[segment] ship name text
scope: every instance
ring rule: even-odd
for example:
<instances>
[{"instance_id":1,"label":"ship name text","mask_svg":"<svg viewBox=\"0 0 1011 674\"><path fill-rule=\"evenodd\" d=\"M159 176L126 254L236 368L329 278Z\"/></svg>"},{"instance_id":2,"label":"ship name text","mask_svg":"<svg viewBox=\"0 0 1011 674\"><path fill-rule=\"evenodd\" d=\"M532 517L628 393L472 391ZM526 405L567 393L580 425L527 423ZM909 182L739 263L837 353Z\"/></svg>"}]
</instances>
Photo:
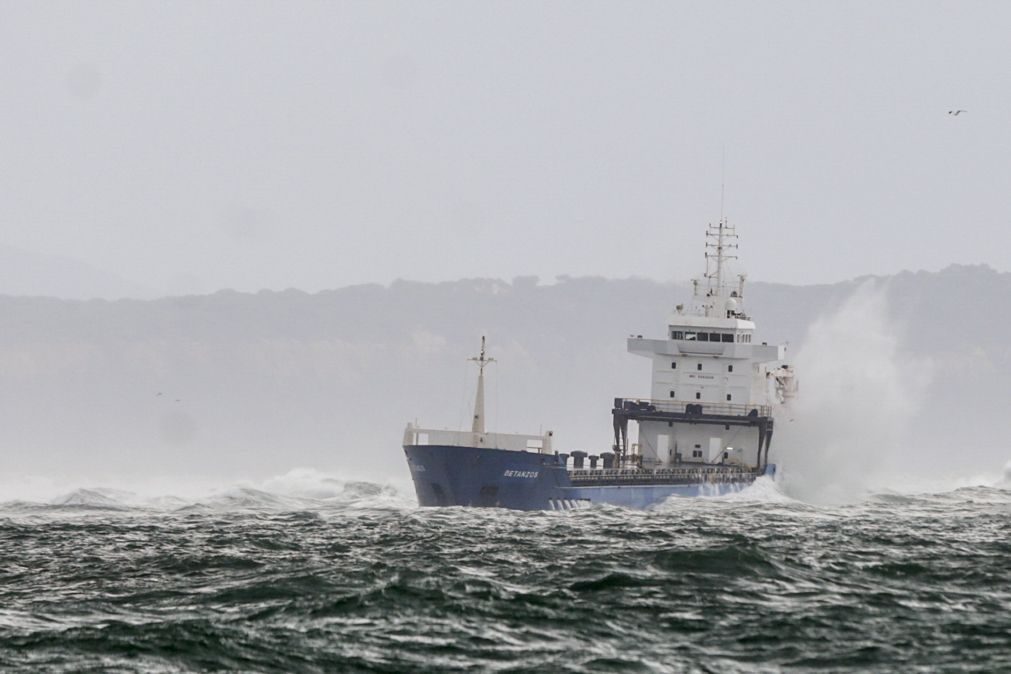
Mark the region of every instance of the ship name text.
<instances>
[{"instance_id":1,"label":"ship name text","mask_svg":"<svg viewBox=\"0 0 1011 674\"><path fill-rule=\"evenodd\" d=\"M504 473L504 477L535 478L539 475L539 471L506 470Z\"/></svg>"}]
</instances>

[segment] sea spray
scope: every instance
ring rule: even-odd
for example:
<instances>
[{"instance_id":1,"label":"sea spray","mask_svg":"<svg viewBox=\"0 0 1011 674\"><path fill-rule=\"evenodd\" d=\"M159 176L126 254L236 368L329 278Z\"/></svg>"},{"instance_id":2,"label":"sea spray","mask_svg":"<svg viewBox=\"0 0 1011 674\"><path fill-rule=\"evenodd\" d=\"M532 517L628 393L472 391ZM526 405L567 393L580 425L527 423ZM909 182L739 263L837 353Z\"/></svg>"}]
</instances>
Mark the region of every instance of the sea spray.
<instances>
[{"instance_id":1,"label":"sea spray","mask_svg":"<svg viewBox=\"0 0 1011 674\"><path fill-rule=\"evenodd\" d=\"M801 393L778 423L774 452L784 490L794 497L813 502L845 502L857 499L883 479L883 475L905 461L914 461L909 434L920 399L930 379L929 362L914 359L902 353L899 327L889 319L886 284L866 281L837 310L813 322L795 362L801 384Z\"/></svg>"}]
</instances>

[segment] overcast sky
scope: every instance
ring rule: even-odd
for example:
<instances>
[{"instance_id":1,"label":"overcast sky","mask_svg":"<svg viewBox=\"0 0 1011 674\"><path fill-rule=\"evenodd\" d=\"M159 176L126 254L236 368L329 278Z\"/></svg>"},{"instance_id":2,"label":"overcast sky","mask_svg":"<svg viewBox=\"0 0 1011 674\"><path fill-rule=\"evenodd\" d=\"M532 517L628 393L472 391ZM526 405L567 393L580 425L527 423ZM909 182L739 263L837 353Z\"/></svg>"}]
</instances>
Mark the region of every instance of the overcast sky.
<instances>
[{"instance_id":1,"label":"overcast sky","mask_svg":"<svg viewBox=\"0 0 1011 674\"><path fill-rule=\"evenodd\" d=\"M740 227L743 264L754 280L810 283L964 263L985 263L1008 271L1011 234L1011 4L956 2L645 3L615 2L189 2L0 2L0 244L31 254L74 258L158 293L296 287L311 291L357 283L537 274L547 281L561 274L684 280L700 271L704 224L719 217L724 149L727 216Z\"/></svg>"}]
</instances>

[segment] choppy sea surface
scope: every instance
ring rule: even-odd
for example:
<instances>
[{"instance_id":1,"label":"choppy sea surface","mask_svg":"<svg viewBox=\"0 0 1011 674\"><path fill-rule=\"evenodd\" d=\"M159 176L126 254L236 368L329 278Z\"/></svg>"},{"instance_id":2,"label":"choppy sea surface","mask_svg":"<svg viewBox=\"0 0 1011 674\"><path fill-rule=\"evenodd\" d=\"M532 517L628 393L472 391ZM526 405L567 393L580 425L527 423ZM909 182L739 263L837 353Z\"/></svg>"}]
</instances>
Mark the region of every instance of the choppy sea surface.
<instances>
[{"instance_id":1,"label":"choppy sea surface","mask_svg":"<svg viewBox=\"0 0 1011 674\"><path fill-rule=\"evenodd\" d=\"M673 500L649 512L599 506L585 511L531 513L470 509L419 509L408 491L371 483L323 480L313 488L275 492L239 486L202 499L145 498L126 492L81 489L43 503L17 500L0 505L0 671L486 672L1011 671L1011 491L1006 483L932 493L876 493L844 506L818 506L792 500L769 481L727 498Z\"/></svg>"}]
</instances>

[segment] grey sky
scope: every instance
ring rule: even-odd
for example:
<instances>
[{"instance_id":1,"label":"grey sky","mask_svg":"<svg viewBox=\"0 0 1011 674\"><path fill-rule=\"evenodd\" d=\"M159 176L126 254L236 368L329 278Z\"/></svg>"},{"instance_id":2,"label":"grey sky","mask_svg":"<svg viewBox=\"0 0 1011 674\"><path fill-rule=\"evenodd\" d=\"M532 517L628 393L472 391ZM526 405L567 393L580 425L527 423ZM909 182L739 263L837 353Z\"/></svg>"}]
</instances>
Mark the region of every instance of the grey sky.
<instances>
[{"instance_id":1,"label":"grey sky","mask_svg":"<svg viewBox=\"0 0 1011 674\"><path fill-rule=\"evenodd\" d=\"M719 216L722 149L726 147L726 214L741 227L745 265L753 279L805 283L967 262L1009 269L1011 157L1011 6L1006 3L753 3L505 3L1 2L0 7L0 243L37 254L71 257L159 292L298 287L310 290L398 278L438 280L472 276L587 274L683 279L699 272L703 223Z\"/></svg>"}]
</instances>

